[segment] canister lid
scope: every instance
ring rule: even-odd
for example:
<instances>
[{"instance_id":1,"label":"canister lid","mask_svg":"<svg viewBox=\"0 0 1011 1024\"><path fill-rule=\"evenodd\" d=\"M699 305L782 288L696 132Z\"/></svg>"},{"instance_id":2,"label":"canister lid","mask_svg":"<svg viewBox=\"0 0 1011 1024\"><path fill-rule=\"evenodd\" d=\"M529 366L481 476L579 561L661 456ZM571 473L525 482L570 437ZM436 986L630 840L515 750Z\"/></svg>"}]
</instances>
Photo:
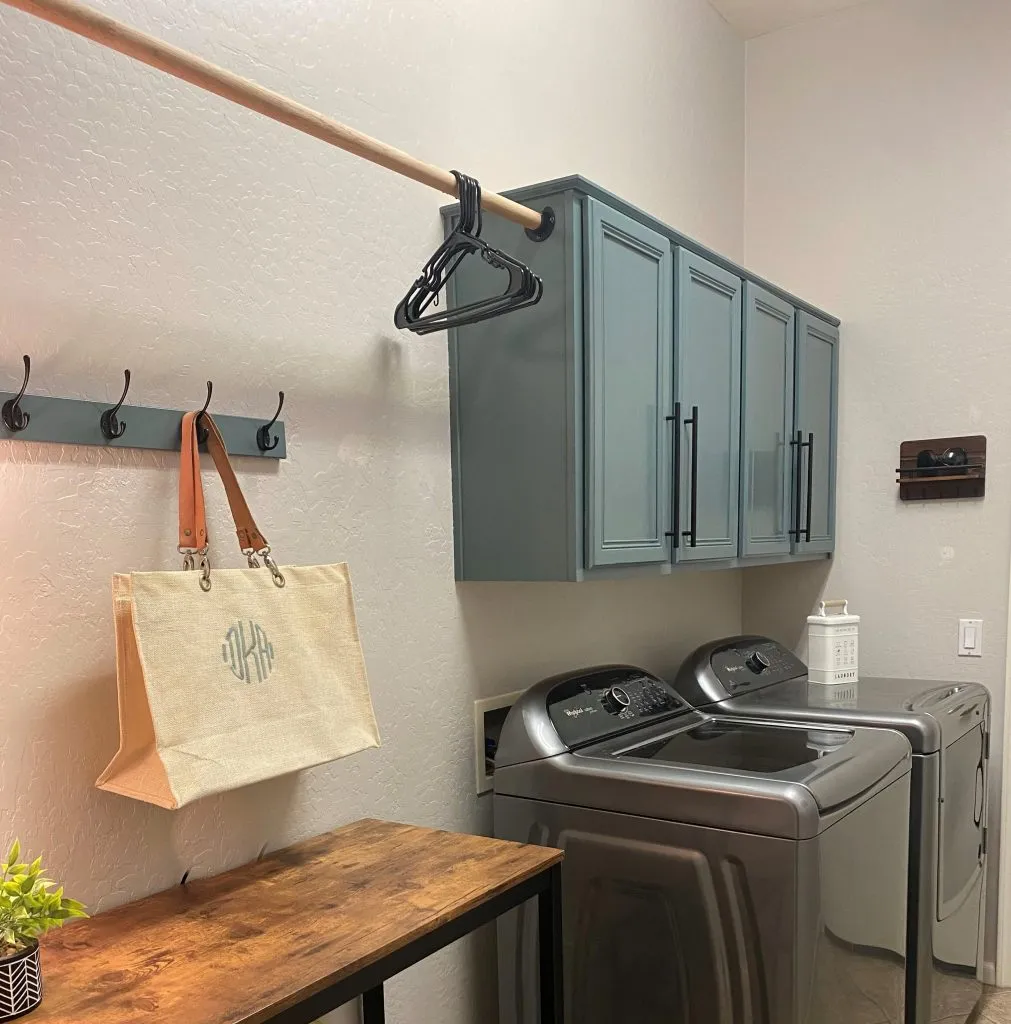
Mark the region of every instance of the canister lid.
<instances>
[{"instance_id":1,"label":"canister lid","mask_svg":"<svg viewBox=\"0 0 1011 1024\"><path fill-rule=\"evenodd\" d=\"M861 616L848 613L848 602L843 599L832 599L819 602L818 613L807 617L807 622L811 624L826 625L850 625L859 623Z\"/></svg>"}]
</instances>

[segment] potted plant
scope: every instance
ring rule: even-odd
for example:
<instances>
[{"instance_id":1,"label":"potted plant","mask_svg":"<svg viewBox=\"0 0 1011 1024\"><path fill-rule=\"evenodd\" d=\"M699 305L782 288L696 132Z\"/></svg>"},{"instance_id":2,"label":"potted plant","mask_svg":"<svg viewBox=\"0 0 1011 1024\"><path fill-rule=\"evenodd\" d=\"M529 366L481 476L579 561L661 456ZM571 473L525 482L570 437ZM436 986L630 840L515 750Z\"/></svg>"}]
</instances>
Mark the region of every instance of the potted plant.
<instances>
[{"instance_id":1,"label":"potted plant","mask_svg":"<svg viewBox=\"0 0 1011 1024\"><path fill-rule=\"evenodd\" d=\"M20 862L20 843L15 840L5 861L1 862L0 885L0 1022L10 1021L34 1010L41 1003L43 989L38 937L52 928L63 925L67 919L87 916L83 905L64 896L62 887L50 892L54 882L44 877L40 857L30 863Z\"/></svg>"}]
</instances>

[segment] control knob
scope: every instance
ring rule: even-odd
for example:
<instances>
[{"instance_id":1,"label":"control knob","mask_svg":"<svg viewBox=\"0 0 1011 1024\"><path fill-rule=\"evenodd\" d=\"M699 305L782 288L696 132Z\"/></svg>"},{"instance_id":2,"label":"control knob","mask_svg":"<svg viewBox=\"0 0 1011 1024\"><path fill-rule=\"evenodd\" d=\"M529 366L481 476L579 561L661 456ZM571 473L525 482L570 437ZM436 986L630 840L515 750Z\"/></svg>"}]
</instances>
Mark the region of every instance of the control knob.
<instances>
[{"instance_id":1,"label":"control knob","mask_svg":"<svg viewBox=\"0 0 1011 1024\"><path fill-rule=\"evenodd\" d=\"M770 662L767 656L759 650L754 650L745 660L746 666L755 674L760 674L770 667Z\"/></svg>"},{"instance_id":2,"label":"control knob","mask_svg":"<svg viewBox=\"0 0 1011 1024\"><path fill-rule=\"evenodd\" d=\"M630 706L631 700L627 692L621 687L616 685L610 687L603 692L601 699L603 708L609 713L615 715L619 715Z\"/></svg>"}]
</instances>

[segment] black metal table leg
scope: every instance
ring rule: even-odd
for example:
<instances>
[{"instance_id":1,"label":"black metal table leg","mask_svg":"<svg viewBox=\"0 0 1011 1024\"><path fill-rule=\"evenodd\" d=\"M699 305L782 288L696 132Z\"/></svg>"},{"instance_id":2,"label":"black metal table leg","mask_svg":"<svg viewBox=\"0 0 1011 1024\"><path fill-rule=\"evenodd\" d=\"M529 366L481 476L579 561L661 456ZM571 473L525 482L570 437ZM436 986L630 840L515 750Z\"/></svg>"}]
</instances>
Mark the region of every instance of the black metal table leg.
<instances>
[{"instance_id":1,"label":"black metal table leg","mask_svg":"<svg viewBox=\"0 0 1011 1024\"><path fill-rule=\"evenodd\" d=\"M556 865L550 869L548 887L538 896L539 950L540 1018L540 1024L563 1024L562 922L561 879L561 865Z\"/></svg>"},{"instance_id":2,"label":"black metal table leg","mask_svg":"<svg viewBox=\"0 0 1011 1024\"><path fill-rule=\"evenodd\" d=\"M362 1012L363 1024L385 1024L384 992L382 983L364 992L362 996Z\"/></svg>"}]
</instances>

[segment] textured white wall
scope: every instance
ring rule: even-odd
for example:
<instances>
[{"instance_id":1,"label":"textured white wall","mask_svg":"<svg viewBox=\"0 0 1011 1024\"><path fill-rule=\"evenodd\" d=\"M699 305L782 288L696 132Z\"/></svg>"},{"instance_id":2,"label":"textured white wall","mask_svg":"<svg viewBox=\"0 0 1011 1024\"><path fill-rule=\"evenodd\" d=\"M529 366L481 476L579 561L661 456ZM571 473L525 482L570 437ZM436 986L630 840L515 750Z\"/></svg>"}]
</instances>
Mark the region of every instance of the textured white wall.
<instances>
[{"instance_id":1,"label":"textured white wall","mask_svg":"<svg viewBox=\"0 0 1011 1024\"><path fill-rule=\"evenodd\" d=\"M188 869L204 875L366 814L460 829L487 827L489 814L473 795L471 700L518 688L547 673L602 659L630 659L660 670L673 668L692 645L740 625L740 579L737 573L693 573L672 579L565 586L453 585L445 338L397 335L392 309L438 240L438 195L9 9L0 9L0 374L17 381L22 351L33 355L34 392L105 399L117 396L124 366L134 370L133 402L181 408L198 404L211 377L218 411L269 416L279 387L286 389L290 458L281 465L239 465L248 496L282 560L307 563L348 558L354 571L362 632L384 747L344 762L167 813L91 789L117 740L109 576L113 571L174 567L174 459L167 455L0 443L0 666L0 836L15 832L93 907L105 907L171 885ZM627 4L517 1L508 8L470 0L324 2L103 0L101 8L421 156L467 170L496 189L580 171L734 258L743 244L743 45L704 0L631 0ZM391 1020L420 1021L417 1006L438 1005L440 1022L485 1020L494 983L486 946L479 943L436 957L390 987ZM221 543L217 563L238 565L237 552ZM213 521L223 525L224 507L213 485Z\"/></svg>"},{"instance_id":2,"label":"textured white wall","mask_svg":"<svg viewBox=\"0 0 1011 1024\"><path fill-rule=\"evenodd\" d=\"M997 734L1003 714L1011 509L1008 384L1011 374L1011 196L1007 184L1011 159L1011 64L1007 60L1011 7L1005 0L886 0L861 6L752 41L747 48L746 259L755 270L780 280L842 317L837 556L830 568L748 570L744 585L745 626L796 642L818 591L849 599L862 618L860 667L863 674L981 680L992 690ZM902 439L982 433L988 438L987 494L983 501L900 503L893 475ZM955 657L958 617L985 619L984 655L980 660ZM996 912L992 871L988 957L992 956ZM991 825L998 823L998 786L991 793ZM992 765L1000 765L999 741Z\"/></svg>"}]
</instances>

